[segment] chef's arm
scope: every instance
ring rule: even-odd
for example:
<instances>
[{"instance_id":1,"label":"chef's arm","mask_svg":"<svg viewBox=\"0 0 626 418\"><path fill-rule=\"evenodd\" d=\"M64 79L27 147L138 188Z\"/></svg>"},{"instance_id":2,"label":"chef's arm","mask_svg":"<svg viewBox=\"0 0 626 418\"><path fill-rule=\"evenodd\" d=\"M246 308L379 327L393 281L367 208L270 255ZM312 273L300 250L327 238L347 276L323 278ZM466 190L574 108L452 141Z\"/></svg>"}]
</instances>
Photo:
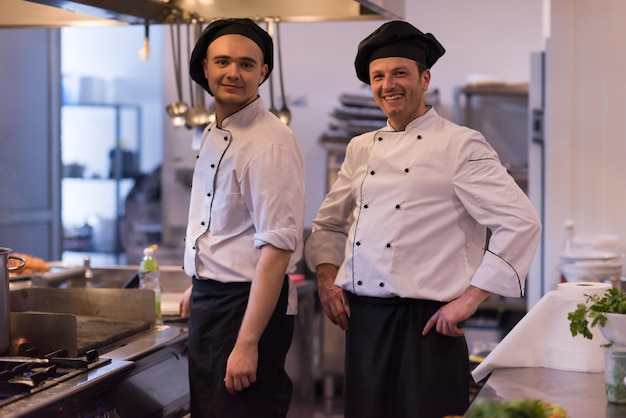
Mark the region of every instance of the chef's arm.
<instances>
[{"instance_id":1,"label":"chef's arm","mask_svg":"<svg viewBox=\"0 0 626 418\"><path fill-rule=\"evenodd\" d=\"M427 335L434 326L438 333L449 336L460 336L464 335L464 330L458 327L458 324L472 316L477 310L479 306L491 293L487 291L474 286L469 286L469 288L458 298L444 305L429 319L422 332L422 335Z\"/></svg>"},{"instance_id":2,"label":"chef's arm","mask_svg":"<svg viewBox=\"0 0 626 418\"><path fill-rule=\"evenodd\" d=\"M341 329L346 330L348 326L348 320L350 316L350 307L344 290L338 287L334 284L338 269L334 264L328 263L318 264L316 271L316 275L318 286L318 295L324 311L333 324L338 325Z\"/></svg>"},{"instance_id":3,"label":"chef's arm","mask_svg":"<svg viewBox=\"0 0 626 418\"><path fill-rule=\"evenodd\" d=\"M235 345L228 359L225 380L226 389L232 394L248 387L255 382L258 363L258 344L278 301L288 265L291 254L291 251L279 249L268 244L261 247L261 253L252 282L248 303Z\"/></svg>"},{"instance_id":4,"label":"chef's arm","mask_svg":"<svg viewBox=\"0 0 626 418\"><path fill-rule=\"evenodd\" d=\"M192 291L193 286L191 284L185 291L179 303L179 308L180 316L183 318L188 318L190 313L190 298Z\"/></svg>"}]
</instances>

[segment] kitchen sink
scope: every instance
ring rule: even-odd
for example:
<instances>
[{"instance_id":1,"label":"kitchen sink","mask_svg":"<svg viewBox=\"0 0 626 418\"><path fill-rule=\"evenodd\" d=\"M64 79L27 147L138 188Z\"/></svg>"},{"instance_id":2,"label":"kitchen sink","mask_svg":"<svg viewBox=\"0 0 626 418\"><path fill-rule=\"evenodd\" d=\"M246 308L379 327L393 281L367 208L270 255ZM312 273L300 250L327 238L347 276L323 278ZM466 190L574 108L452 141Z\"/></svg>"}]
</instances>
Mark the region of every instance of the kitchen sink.
<instances>
[{"instance_id":1,"label":"kitchen sink","mask_svg":"<svg viewBox=\"0 0 626 418\"><path fill-rule=\"evenodd\" d=\"M179 304L184 292L191 285L191 278L187 276L180 266L160 266L161 304L161 311L164 316L179 316ZM133 266L113 266L104 268L91 268L91 278L87 280L83 280L84 286L95 288L122 288L131 281L137 272L137 267Z\"/></svg>"},{"instance_id":2,"label":"kitchen sink","mask_svg":"<svg viewBox=\"0 0 626 418\"><path fill-rule=\"evenodd\" d=\"M115 266L100 268L91 268L92 277L84 282L87 287L122 288L130 281L137 272L137 266ZM182 293L191 283L191 278L178 266L160 266L160 281L162 293Z\"/></svg>"}]
</instances>

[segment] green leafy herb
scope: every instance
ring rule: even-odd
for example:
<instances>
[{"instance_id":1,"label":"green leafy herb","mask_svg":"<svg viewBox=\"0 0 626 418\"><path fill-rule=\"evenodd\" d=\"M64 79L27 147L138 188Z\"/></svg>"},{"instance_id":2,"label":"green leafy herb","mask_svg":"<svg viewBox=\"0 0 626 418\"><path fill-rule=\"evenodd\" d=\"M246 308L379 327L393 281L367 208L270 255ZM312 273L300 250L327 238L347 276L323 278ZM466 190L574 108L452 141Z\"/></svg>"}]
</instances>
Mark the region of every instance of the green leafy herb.
<instances>
[{"instance_id":1,"label":"green leafy herb","mask_svg":"<svg viewBox=\"0 0 626 418\"><path fill-rule=\"evenodd\" d=\"M606 324L606 313L626 314L626 293L619 289L613 288L609 288L601 298L599 295L587 295L586 303L577 304L576 310L568 313L568 318L570 322L570 330L573 336L580 334L585 338L592 339L593 335L589 329L598 325L603 326Z\"/></svg>"},{"instance_id":2,"label":"green leafy herb","mask_svg":"<svg viewBox=\"0 0 626 418\"><path fill-rule=\"evenodd\" d=\"M477 399L469 410L468 418L567 418L567 413L562 407L537 399L525 398L501 402L485 399Z\"/></svg>"}]
</instances>

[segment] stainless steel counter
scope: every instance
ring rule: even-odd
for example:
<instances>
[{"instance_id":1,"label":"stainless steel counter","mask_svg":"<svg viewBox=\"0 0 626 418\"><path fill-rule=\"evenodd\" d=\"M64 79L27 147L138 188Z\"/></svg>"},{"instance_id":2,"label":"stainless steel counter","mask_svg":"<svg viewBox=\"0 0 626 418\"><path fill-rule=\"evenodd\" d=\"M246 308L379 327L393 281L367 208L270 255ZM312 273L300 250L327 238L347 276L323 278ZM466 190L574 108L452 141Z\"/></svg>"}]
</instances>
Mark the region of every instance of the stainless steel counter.
<instances>
[{"instance_id":1,"label":"stainless steel counter","mask_svg":"<svg viewBox=\"0 0 626 418\"><path fill-rule=\"evenodd\" d=\"M113 375L116 380L86 391L82 407L86 414L104 408L108 411L117 411L118 415L135 417L154 416L174 417L188 411L189 396L186 345L188 336L186 324L178 322L178 303L190 280L180 268L163 266L161 271L162 307L165 325L154 325L147 329L98 348L101 357L109 359L119 372ZM138 289L119 289L137 271L135 266L116 266L109 268L92 269L93 277L88 281L83 277L76 279L76 283L41 282L42 288L32 287L30 281L11 289L11 297L17 299L10 307L20 311L43 310L50 315L74 316L85 312L75 310L88 304L94 316L117 315L127 311L131 318L140 316L137 307L142 307L141 313L150 313L150 321L154 321L154 295L150 292ZM296 284L298 295L298 314L295 319L294 336L285 366L294 384L292 403L288 416L300 418L313 417L315 403L314 370L314 323L316 295L316 281L304 280ZM55 411L68 407L62 398L54 405ZM70 339L66 338L53 349L64 348ZM49 286L64 284L68 287L60 289ZM77 340L78 330L74 329L72 341ZM134 300L128 301L121 299L132 296ZM75 320L69 327L77 328ZM23 411L17 408L16 417ZM18 331L17 327L12 327L12 331Z\"/></svg>"},{"instance_id":2,"label":"stainless steel counter","mask_svg":"<svg viewBox=\"0 0 626 418\"><path fill-rule=\"evenodd\" d=\"M522 398L535 398L558 404L567 410L569 418L621 418L626 417L626 405L609 403L606 398L604 372L590 373L563 371L545 368L503 368L494 370L477 396L476 400L482 398L492 400L503 401ZM471 406L466 416L470 414Z\"/></svg>"},{"instance_id":3,"label":"stainless steel counter","mask_svg":"<svg viewBox=\"0 0 626 418\"><path fill-rule=\"evenodd\" d=\"M39 392L36 397L32 397L26 396L22 399L1 408L0 409L0 415L4 418L15 418L52 416L56 414L59 416L63 415L63 407L55 407L59 402L69 399L82 399L81 396L86 392L96 390L96 388L115 384L117 382L135 366L131 361L115 360L104 365L60 383Z\"/></svg>"}]
</instances>

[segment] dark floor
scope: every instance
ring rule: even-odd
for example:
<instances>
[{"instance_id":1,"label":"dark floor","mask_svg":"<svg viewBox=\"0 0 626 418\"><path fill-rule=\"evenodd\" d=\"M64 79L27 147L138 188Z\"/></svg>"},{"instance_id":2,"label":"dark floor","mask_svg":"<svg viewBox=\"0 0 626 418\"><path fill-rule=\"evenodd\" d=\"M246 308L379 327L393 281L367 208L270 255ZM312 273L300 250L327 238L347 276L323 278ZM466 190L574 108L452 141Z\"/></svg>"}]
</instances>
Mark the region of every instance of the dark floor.
<instances>
[{"instance_id":1,"label":"dark floor","mask_svg":"<svg viewBox=\"0 0 626 418\"><path fill-rule=\"evenodd\" d=\"M319 381L316 384L315 408L313 418L343 418L343 408L342 387L342 383L341 379L336 379L331 382L330 386L324 387L323 383ZM470 402L472 402L484 384L484 380L475 384L471 379L470 392ZM478 363L471 362L472 371L477 364Z\"/></svg>"},{"instance_id":2,"label":"dark floor","mask_svg":"<svg viewBox=\"0 0 626 418\"><path fill-rule=\"evenodd\" d=\"M321 380L315 382L315 410L313 418L343 418L343 411L342 382L342 378L327 378L327 381Z\"/></svg>"},{"instance_id":3,"label":"dark floor","mask_svg":"<svg viewBox=\"0 0 626 418\"><path fill-rule=\"evenodd\" d=\"M317 405L314 413L313 418L343 418L343 407L340 402L338 403L332 403L332 400L330 404L322 402Z\"/></svg>"}]
</instances>

